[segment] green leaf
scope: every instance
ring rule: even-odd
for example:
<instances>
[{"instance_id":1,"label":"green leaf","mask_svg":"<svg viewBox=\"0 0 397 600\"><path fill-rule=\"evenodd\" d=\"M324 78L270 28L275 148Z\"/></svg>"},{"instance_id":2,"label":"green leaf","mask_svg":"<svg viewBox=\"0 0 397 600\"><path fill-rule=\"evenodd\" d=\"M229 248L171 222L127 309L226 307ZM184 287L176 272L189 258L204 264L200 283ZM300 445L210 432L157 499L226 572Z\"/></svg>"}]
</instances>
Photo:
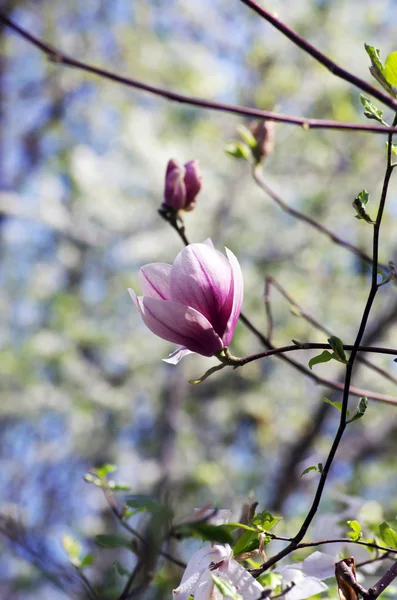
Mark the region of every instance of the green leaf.
<instances>
[{"instance_id":1,"label":"green leaf","mask_svg":"<svg viewBox=\"0 0 397 600\"><path fill-rule=\"evenodd\" d=\"M341 413L342 407L342 402L337 401L333 401L325 397L324 396L323 401L333 406L338 409ZM351 415L350 414L349 410L348 412L347 410L347 416Z\"/></svg>"},{"instance_id":2,"label":"green leaf","mask_svg":"<svg viewBox=\"0 0 397 600\"><path fill-rule=\"evenodd\" d=\"M330 351L324 350L321 354L316 356L309 360L309 361L308 365L311 370L314 365L321 363L324 363L329 361L333 359L334 355L329 352Z\"/></svg>"},{"instance_id":3,"label":"green leaf","mask_svg":"<svg viewBox=\"0 0 397 600\"><path fill-rule=\"evenodd\" d=\"M112 567L114 568L118 575L126 577L129 577L130 575L130 571L129 571L124 567L121 565L119 561L115 561L114 563L113 561Z\"/></svg>"},{"instance_id":4,"label":"green leaf","mask_svg":"<svg viewBox=\"0 0 397 600\"><path fill-rule=\"evenodd\" d=\"M337 337L336 336L332 336L327 340L330 345L336 356L340 361L340 362L347 363L347 361L342 341Z\"/></svg>"},{"instance_id":5,"label":"green leaf","mask_svg":"<svg viewBox=\"0 0 397 600\"><path fill-rule=\"evenodd\" d=\"M188 528L192 534L200 537L204 541L210 541L225 544L233 545L234 540L227 525L221 525L217 526L210 523L196 523L188 526Z\"/></svg>"},{"instance_id":6,"label":"green leaf","mask_svg":"<svg viewBox=\"0 0 397 600\"><path fill-rule=\"evenodd\" d=\"M109 480L107 486L108 484L108 488L113 491L128 491L131 489L129 485L127 484L122 483L118 483L113 480Z\"/></svg>"},{"instance_id":7,"label":"green leaf","mask_svg":"<svg viewBox=\"0 0 397 600\"><path fill-rule=\"evenodd\" d=\"M152 496L148 495L134 495L132 496L128 496L125 503L129 508L135 509L134 514L141 512L157 512L163 505L160 504L157 499Z\"/></svg>"},{"instance_id":8,"label":"green leaf","mask_svg":"<svg viewBox=\"0 0 397 600\"><path fill-rule=\"evenodd\" d=\"M316 465L315 467L314 465L307 468L301 473L301 478L306 474L312 471L319 472L321 475L323 468L322 463L318 463L317 467Z\"/></svg>"},{"instance_id":9,"label":"green leaf","mask_svg":"<svg viewBox=\"0 0 397 600\"><path fill-rule=\"evenodd\" d=\"M354 541L358 541L362 536L361 526L359 522L356 520L348 520L347 523L353 531L348 533L349 537Z\"/></svg>"},{"instance_id":10,"label":"green leaf","mask_svg":"<svg viewBox=\"0 0 397 600\"><path fill-rule=\"evenodd\" d=\"M385 521L379 527L380 536L383 542L390 548L397 549L397 532L392 529Z\"/></svg>"},{"instance_id":11,"label":"green leaf","mask_svg":"<svg viewBox=\"0 0 397 600\"><path fill-rule=\"evenodd\" d=\"M384 272L382 268L380 267L378 267L377 270L377 274L381 276L382 278L382 283L386 281L387 277Z\"/></svg>"},{"instance_id":12,"label":"green leaf","mask_svg":"<svg viewBox=\"0 0 397 600\"><path fill-rule=\"evenodd\" d=\"M397 52L395 51L388 55L385 62L384 71L384 75L388 83L393 87L397 87Z\"/></svg>"},{"instance_id":13,"label":"green leaf","mask_svg":"<svg viewBox=\"0 0 397 600\"><path fill-rule=\"evenodd\" d=\"M357 197L365 207L369 201L369 198L370 196L367 190L363 189L357 196Z\"/></svg>"},{"instance_id":14,"label":"green leaf","mask_svg":"<svg viewBox=\"0 0 397 600\"><path fill-rule=\"evenodd\" d=\"M241 523L237 522L231 522L227 524L228 529L229 528L238 529L244 529L248 531L255 532L257 532L257 529L246 524Z\"/></svg>"},{"instance_id":15,"label":"green leaf","mask_svg":"<svg viewBox=\"0 0 397 600\"><path fill-rule=\"evenodd\" d=\"M383 119L383 110L379 109L372 103L368 97L363 94L360 94L360 99L361 103L364 108L364 114L368 119L372 119L378 121L383 125L388 126L388 125Z\"/></svg>"},{"instance_id":16,"label":"green leaf","mask_svg":"<svg viewBox=\"0 0 397 600\"><path fill-rule=\"evenodd\" d=\"M95 535L95 543L99 546L103 548L116 548L123 547L131 549L131 540L125 538L120 536L114 535Z\"/></svg>"},{"instance_id":17,"label":"green leaf","mask_svg":"<svg viewBox=\"0 0 397 600\"><path fill-rule=\"evenodd\" d=\"M94 564L95 560L95 554L91 553L87 553L82 559L80 563L80 567L82 568L91 566Z\"/></svg>"},{"instance_id":18,"label":"green leaf","mask_svg":"<svg viewBox=\"0 0 397 600\"><path fill-rule=\"evenodd\" d=\"M93 469L93 472L96 473L99 478L103 479L110 473L114 472L117 468L117 466L113 464L108 463L101 466L95 469Z\"/></svg>"},{"instance_id":19,"label":"green leaf","mask_svg":"<svg viewBox=\"0 0 397 600\"><path fill-rule=\"evenodd\" d=\"M244 143L240 142L233 142L226 145L225 152L231 156L237 159L243 159L249 161L252 156L250 148Z\"/></svg>"},{"instance_id":20,"label":"green leaf","mask_svg":"<svg viewBox=\"0 0 397 600\"><path fill-rule=\"evenodd\" d=\"M74 538L70 534L66 534L62 536L62 543L63 547L66 552L71 563L76 566L80 566L81 562L80 557L82 549L80 543Z\"/></svg>"},{"instance_id":21,"label":"green leaf","mask_svg":"<svg viewBox=\"0 0 397 600\"><path fill-rule=\"evenodd\" d=\"M366 212L365 207L369 201L369 194L366 190L362 190L355 199L352 204L357 213L356 218L361 219L371 224L375 223Z\"/></svg>"},{"instance_id":22,"label":"green leaf","mask_svg":"<svg viewBox=\"0 0 397 600\"><path fill-rule=\"evenodd\" d=\"M373 46L366 44L364 44L365 49L371 61L370 71L374 78L395 98L395 93L392 87L388 81L385 71L385 68L380 59L380 55L379 50ZM393 67L391 63L389 74L393 71ZM394 62L392 59L392 63Z\"/></svg>"},{"instance_id":23,"label":"green leaf","mask_svg":"<svg viewBox=\"0 0 397 600\"><path fill-rule=\"evenodd\" d=\"M351 423L356 420L362 418L366 411L368 406L368 398L366 397L361 397L359 401L356 409L352 416L347 422L347 423Z\"/></svg>"},{"instance_id":24,"label":"green leaf","mask_svg":"<svg viewBox=\"0 0 397 600\"><path fill-rule=\"evenodd\" d=\"M263 531L270 531L278 522L282 518L273 516L268 510L265 510L260 513L258 513L253 517L251 523Z\"/></svg>"},{"instance_id":25,"label":"green leaf","mask_svg":"<svg viewBox=\"0 0 397 600\"><path fill-rule=\"evenodd\" d=\"M250 148L256 148L257 144L257 141L252 133L248 128L241 124L236 127L236 129L243 140Z\"/></svg>"},{"instance_id":26,"label":"green leaf","mask_svg":"<svg viewBox=\"0 0 397 600\"><path fill-rule=\"evenodd\" d=\"M212 579L215 585L218 589L224 598L227 598L233 600L243 600L243 597L239 593L235 591L235 587L225 580L220 578L213 574L211 574Z\"/></svg>"},{"instance_id":27,"label":"green leaf","mask_svg":"<svg viewBox=\"0 0 397 600\"><path fill-rule=\"evenodd\" d=\"M234 546L233 551L235 557L241 554L255 550L259 547L259 540L257 531L252 532L250 531L245 531L237 540Z\"/></svg>"}]
</instances>

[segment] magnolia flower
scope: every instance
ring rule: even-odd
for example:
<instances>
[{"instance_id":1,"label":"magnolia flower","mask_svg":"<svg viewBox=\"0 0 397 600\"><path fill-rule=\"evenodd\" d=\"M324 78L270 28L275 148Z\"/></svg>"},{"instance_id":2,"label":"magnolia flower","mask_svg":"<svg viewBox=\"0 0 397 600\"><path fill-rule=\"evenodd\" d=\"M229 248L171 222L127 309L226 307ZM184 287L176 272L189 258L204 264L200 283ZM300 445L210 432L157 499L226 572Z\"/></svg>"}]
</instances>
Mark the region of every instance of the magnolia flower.
<instances>
[{"instance_id":1,"label":"magnolia flower","mask_svg":"<svg viewBox=\"0 0 397 600\"><path fill-rule=\"evenodd\" d=\"M211 547L203 547L194 554L190 560L183 575L181 583L173 592L173 600L188 600L190 595L194 595L194 600L223 600L224 596L216 586L212 578L212 574L223 580L232 587L234 593L240 594L243 600L258 600L263 592L263 588L252 576L248 571L232 558L233 552L229 545L215 545Z\"/></svg>"},{"instance_id":2,"label":"magnolia flower","mask_svg":"<svg viewBox=\"0 0 397 600\"><path fill-rule=\"evenodd\" d=\"M139 275L143 296L138 297L133 290L129 290L131 296L148 328L161 338L182 345L168 357L167 361L175 364L188 353L193 352L209 357L214 355L230 344L241 308L243 296L243 283L241 271L238 261L232 252L226 248L227 258L213 247L211 240L207 240L203 243L191 244L180 252L172 265L160 263L149 264L141 268Z\"/></svg>"},{"instance_id":3,"label":"magnolia flower","mask_svg":"<svg viewBox=\"0 0 397 600\"><path fill-rule=\"evenodd\" d=\"M201 187L201 175L198 160L192 160L188 162L183 166L174 160L169 160L167 167L165 180L164 199L164 204L168 207L176 211L180 210L191 211L195 206L195 199Z\"/></svg>"},{"instance_id":4,"label":"magnolia flower","mask_svg":"<svg viewBox=\"0 0 397 600\"><path fill-rule=\"evenodd\" d=\"M304 600L328 589L328 586L321 580L335 576L335 558L330 555L316 551L309 556L301 563L296 563L282 567L276 570L283 577L283 584L287 586L293 583L293 587L286 593L285 600Z\"/></svg>"}]
</instances>

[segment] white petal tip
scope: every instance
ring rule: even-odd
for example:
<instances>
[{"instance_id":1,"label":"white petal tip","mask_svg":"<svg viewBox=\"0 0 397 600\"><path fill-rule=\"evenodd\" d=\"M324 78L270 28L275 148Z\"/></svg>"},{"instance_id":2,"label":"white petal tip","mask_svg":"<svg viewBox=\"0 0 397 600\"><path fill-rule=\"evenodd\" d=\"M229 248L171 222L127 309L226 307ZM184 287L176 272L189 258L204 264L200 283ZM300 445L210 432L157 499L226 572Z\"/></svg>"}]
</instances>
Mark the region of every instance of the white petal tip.
<instances>
[{"instance_id":1,"label":"white petal tip","mask_svg":"<svg viewBox=\"0 0 397 600\"><path fill-rule=\"evenodd\" d=\"M178 364L186 355L193 353L193 352L184 347L180 347L169 355L167 358L163 359L162 358L163 362L174 365Z\"/></svg>"}]
</instances>

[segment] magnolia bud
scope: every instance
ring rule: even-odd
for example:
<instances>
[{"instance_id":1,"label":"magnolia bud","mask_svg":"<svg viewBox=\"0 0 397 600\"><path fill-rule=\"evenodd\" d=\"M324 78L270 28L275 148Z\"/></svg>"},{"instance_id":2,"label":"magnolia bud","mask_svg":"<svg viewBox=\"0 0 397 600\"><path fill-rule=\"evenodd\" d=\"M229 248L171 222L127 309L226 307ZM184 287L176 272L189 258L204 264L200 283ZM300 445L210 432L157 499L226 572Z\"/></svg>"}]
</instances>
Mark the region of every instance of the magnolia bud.
<instances>
[{"instance_id":1,"label":"magnolia bud","mask_svg":"<svg viewBox=\"0 0 397 600\"><path fill-rule=\"evenodd\" d=\"M193 160L188 162L183 166L174 160L169 160L167 167L165 180L164 201L164 205L176 211L182 210L189 211L193 209L195 205L195 198L201 187L201 177L197 160Z\"/></svg>"},{"instance_id":2,"label":"magnolia bud","mask_svg":"<svg viewBox=\"0 0 397 600\"><path fill-rule=\"evenodd\" d=\"M251 131L257 143L256 147L252 150L257 163L263 162L272 152L274 148L274 122L262 120L260 121L255 121L251 127Z\"/></svg>"}]
</instances>

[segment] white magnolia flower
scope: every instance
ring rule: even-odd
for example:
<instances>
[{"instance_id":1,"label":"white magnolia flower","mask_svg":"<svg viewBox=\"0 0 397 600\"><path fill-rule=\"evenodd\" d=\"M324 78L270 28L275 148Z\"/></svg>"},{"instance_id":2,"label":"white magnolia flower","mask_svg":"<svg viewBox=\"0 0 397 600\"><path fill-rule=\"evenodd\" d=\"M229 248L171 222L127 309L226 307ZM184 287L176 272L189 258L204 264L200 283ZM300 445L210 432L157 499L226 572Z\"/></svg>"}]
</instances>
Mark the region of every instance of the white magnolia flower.
<instances>
[{"instance_id":1,"label":"white magnolia flower","mask_svg":"<svg viewBox=\"0 0 397 600\"><path fill-rule=\"evenodd\" d=\"M333 556L320 552L316 551L304 560L303 562L285 566L276 570L283 577L283 585L288 586L293 583L294 585L285 596L286 600L303 600L324 591L329 587L321 580L333 577L335 573L335 564L336 560Z\"/></svg>"},{"instance_id":2,"label":"white magnolia flower","mask_svg":"<svg viewBox=\"0 0 397 600\"><path fill-rule=\"evenodd\" d=\"M258 600L263 590L262 586L253 578L251 574L234 559L232 549L228 544L224 545L216 544L212 546L206 546L197 551L190 560L185 571L180 586L173 591L173 600L188 600L190 595L194 595L194 600L223 600L224 596L215 585L212 578L212 573L231 585L235 593L240 594L243 600Z\"/></svg>"}]
</instances>

